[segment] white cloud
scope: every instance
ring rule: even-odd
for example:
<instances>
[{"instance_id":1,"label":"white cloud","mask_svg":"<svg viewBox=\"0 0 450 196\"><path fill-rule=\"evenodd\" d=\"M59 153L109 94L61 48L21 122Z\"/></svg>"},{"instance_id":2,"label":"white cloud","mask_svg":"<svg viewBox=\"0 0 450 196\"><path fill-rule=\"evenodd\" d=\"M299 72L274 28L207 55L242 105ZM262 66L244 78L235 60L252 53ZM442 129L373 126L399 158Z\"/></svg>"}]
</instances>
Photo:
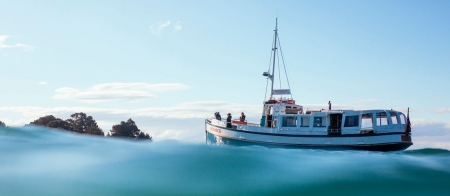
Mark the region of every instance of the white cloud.
<instances>
[{"instance_id":1,"label":"white cloud","mask_svg":"<svg viewBox=\"0 0 450 196\"><path fill-rule=\"evenodd\" d=\"M450 149L450 124L442 122L437 120L420 118L422 119L411 119L412 129L412 139L414 144L410 149L427 148L439 148Z\"/></svg>"},{"instance_id":2,"label":"white cloud","mask_svg":"<svg viewBox=\"0 0 450 196\"><path fill-rule=\"evenodd\" d=\"M408 149L413 149L432 148L450 149L450 135L444 136L414 136L413 134L412 139L413 145Z\"/></svg>"},{"instance_id":3,"label":"white cloud","mask_svg":"<svg viewBox=\"0 0 450 196\"><path fill-rule=\"evenodd\" d=\"M14 113L18 113L22 116L20 121L16 120L10 120L7 122L30 122L40 117L48 115L53 115L60 118L66 119L72 114L78 112L83 112L94 117L98 121L105 125L114 122L131 118L135 119L136 118L146 119L147 122L151 119L159 119L158 124L164 121L168 124L179 124L179 120L194 119L202 119L213 116L214 112L220 111L224 115L229 112L233 114L236 119L239 116L240 112L245 112L249 119L249 121L252 117L256 120L259 120L261 112L261 105L246 105L217 101L203 101L201 102L188 102L169 107L152 107L137 109L104 108L84 107L55 107L51 108L47 107L0 107L0 112ZM10 126L22 126L25 124L19 124L15 123ZM101 116L102 118L96 117Z\"/></svg>"},{"instance_id":4,"label":"white cloud","mask_svg":"<svg viewBox=\"0 0 450 196\"><path fill-rule=\"evenodd\" d=\"M150 29L151 33L159 36L165 28L169 27L171 25L171 21L169 20L165 21L167 22L159 22L155 24L150 26ZM182 28L181 22L179 21L177 21L173 26L175 32L178 31L180 31Z\"/></svg>"},{"instance_id":5,"label":"white cloud","mask_svg":"<svg viewBox=\"0 0 450 196\"><path fill-rule=\"evenodd\" d=\"M449 136L450 138L450 124L438 121L438 120L419 118L421 119L411 119L411 122L413 130L412 131L415 136Z\"/></svg>"},{"instance_id":6,"label":"white cloud","mask_svg":"<svg viewBox=\"0 0 450 196\"><path fill-rule=\"evenodd\" d=\"M4 122L6 126L22 126L29 123L30 121L27 119L19 119L13 120L9 118L1 118L0 121Z\"/></svg>"},{"instance_id":7,"label":"white cloud","mask_svg":"<svg viewBox=\"0 0 450 196\"><path fill-rule=\"evenodd\" d=\"M177 83L162 83L158 84L140 83L105 83L103 84L99 84L87 89L79 89L68 87L63 87L55 90L56 94L52 97L58 99L75 100L83 102L87 102L91 103L108 101L117 100L134 101L147 98L156 97L155 93L166 91L182 90L190 88L189 86L183 84Z\"/></svg>"},{"instance_id":8,"label":"white cloud","mask_svg":"<svg viewBox=\"0 0 450 196\"><path fill-rule=\"evenodd\" d=\"M151 34L152 33L156 35L160 35L164 28L168 27L171 23L169 19L168 21L164 22L160 22L151 26L150 27Z\"/></svg>"},{"instance_id":9,"label":"white cloud","mask_svg":"<svg viewBox=\"0 0 450 196\"><path fill-rule=\"evenodd\" d=\"M181 30L182 26L180 22L179 21L175 23L174 26L175 31L177 31Z\"/></svg>"},{"instance_id":10,"label":"white cloud","mask_svg":"<svg viewBox=\"0 0 450 196\"><path fill-rule=\"evenodd\" d=\"M33 51L35 47L31 45L23 44L19 43L11 45L5 44L6 39L10 37L11 36L5 35L0 35L0 49L13 48L21 48L25 51Z\"/></svg>"},{"instance_id":11,"label":"white cloud","mask_svg":"<svg viewBox=\"0 0 450 196\"><path fill-rule=\"evenodd\" d=\"M450 108L436 108L438 109L433 109L432 112L435 113L441 114L446 113L450 113Z\"/></svg>"},{"instance_id":12,"label":"white cloud","mask_svg":"<svg viewBox=\"0 0 450 196\"><path fill-rule=\"evenodd\" d=\"M199 102L189 102L183 103L170 107L152 107L137 109L102 108L84 107L56 107L52 108L38 107L0 107L0 111L16 112L21 114L26 117L39 117L52 114L53 115L71 114L76 112L97 113L111 115L120 115L132 117L141 117L164 118L176 119L199 118L212 117L215 112L219 111L223 114L230 112L237 117L241 112L245 112L249 116L259 116L261 112L261 105L246 105L217 101L201 101Z\"/></svg>"},{"instance_id":13,"label":"white cloud","mask_svg":"<svg viewBox=\"0 0 450 196\"><path fill-rule=\"evenodd\" d=\"M48 83L44 81L39 82L38 84L42 85L46 85Z\"/></svg>"},{"instance_id":14,"label":"white cloud","mask_svg":"<svg viewBox=\"0 0 450 196\"><path fill-rule=\"evenodd\" d=\"M188 128L186 129L173 129L175 128L167 129L163 129L159 127L156 129L157 128L148 129L142 128L148 131L144 131L147 132L152 135L153 138L157 140L165 140L170 139L174 140L187 141L204 141L205 139L205 133L199 129L195 131ZM201 122L203 121L198 121Z\"/></svg>"},{"instance_id":15,"label":"white cloud","mask_svg":"<svg viewBox=\"0 0 450 196\"><path fill-rule=\"evenodd\" d=\"M162 132L157 135L155 135L155 137L171 139L181 139L180 136L183 132L180 130L170 129L166 129L168 130L163 130Z\"/></svg>"}]
</instances>

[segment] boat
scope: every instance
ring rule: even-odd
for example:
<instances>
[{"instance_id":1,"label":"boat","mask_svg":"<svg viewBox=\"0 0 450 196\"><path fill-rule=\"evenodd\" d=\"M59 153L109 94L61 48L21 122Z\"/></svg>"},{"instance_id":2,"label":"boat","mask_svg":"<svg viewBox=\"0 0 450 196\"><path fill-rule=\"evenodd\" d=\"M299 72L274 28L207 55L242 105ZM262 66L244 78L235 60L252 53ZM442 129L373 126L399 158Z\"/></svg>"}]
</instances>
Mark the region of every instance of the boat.
<instances>
[{"instance_id":1,"label":"boat","mask_svg":"<svg viewBox=\"0 0 450 196\"><path fill-rule=\"evenodd\" d=\"M305 110L303 106L296 103L291 94L290 86L286 89L274 89L275 70L277 51L279 46L278 27L278 20L276 19L271 55L271 64L272 68L262 74L271 82L270 97L263 102L261 121L257 123L250 123L244 120L229 120L213 117L205 118L205 130L207 142L219 145L258 145L282 147L330 149L348 149L378 151L390 151L405 150L413 144L411 138L411 124L409 118L409 107L406 115L402 112L390 109L386 110L379 109L369 110L332 110L330 101L328 109Z\"/></svg>"}]
</instances>

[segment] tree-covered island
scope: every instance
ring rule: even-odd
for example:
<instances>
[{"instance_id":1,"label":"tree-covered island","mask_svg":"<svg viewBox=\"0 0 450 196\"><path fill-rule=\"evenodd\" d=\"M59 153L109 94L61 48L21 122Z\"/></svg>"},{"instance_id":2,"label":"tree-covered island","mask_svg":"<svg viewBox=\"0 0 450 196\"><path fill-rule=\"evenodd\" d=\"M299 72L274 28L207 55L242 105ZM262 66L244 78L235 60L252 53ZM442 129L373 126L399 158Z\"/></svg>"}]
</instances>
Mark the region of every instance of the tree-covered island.
<instances>
[{"instance_id":1,"label":"tree-covered island","mask_svg":"<svg viewBox=\"0 0 450 196\"><path fill-rule=\"evenodd\" d=\"M99 127L97 123L92 116L89 116L82 112L72 114L69 119L64 120L57 118L52 115L41 117L24 126L40 126L67 131L83 134L96 135L101 136L105 136L104 131ZM106 137L117 137L134 139L141 140L152 140L152 137L147 133L142 132L137 126L135 122L131 118L126 121L122 121L118 124L112 126L112 128L106 135ZM4 122L0 121L0 127L6 126Z\"/></svg>"}]
</instances>

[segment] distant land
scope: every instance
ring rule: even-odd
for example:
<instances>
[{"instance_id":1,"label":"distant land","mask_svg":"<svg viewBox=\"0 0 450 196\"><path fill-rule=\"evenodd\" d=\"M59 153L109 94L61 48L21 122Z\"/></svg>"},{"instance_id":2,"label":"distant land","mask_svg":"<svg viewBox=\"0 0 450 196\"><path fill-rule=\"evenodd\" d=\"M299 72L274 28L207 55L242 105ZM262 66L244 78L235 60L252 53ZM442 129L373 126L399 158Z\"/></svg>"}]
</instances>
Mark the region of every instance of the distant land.
<instances>
[{"instance_id":1,"label":"distant land","mask_svg":"<svg viewBox=\"0 0 450 196\"><path fill-rule=\"evenodd\" d=\"M67 131L76 133L94 135L109 137L113 137L130 138L140 140L152 140L152 137L147 133L142 132L137 126L135 122L131 118L126 121L121 121L119 124L113 125L111 130L105 135L105 133L98 125L96 121L92 116L87 116L84 112L71 114L69 119L64 120L57 118L52 115L48 115L39 118L23 126L39 126L51 128L51 129ZM6 124L2 121L0 121L0 126L6 126Z\"/></svg>"}]
</instances>

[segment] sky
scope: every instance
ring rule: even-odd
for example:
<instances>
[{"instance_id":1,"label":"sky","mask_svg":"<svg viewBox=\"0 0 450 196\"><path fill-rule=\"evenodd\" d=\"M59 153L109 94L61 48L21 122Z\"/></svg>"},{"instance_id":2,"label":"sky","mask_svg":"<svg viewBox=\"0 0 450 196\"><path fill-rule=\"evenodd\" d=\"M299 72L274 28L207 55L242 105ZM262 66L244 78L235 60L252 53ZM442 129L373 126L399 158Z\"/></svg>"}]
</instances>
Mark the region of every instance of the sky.
<instances>
[{"instance_id":1,"label":"sky","mask_svg":"<svg viewBox=\"0 0 450 196\"><path fill-rule=\"evenodd\" d=\"M0 0L0 120L11 126L23 126L46 114L67 120L74 112L83 112L93 117L106 133L113 125L132 118L141 130L153 136L155 140L172 139L193 142L205 142L204 119L217 111L223 114L230 112L236 119L241 112L245 112L249 121L259 122L266 88L266 79L261 74L269 68L275 21L278 17L278 32L292 93L296 102L310 109L326 108L329 100L335 109L393 109L405 112L410 108L414 148L439 148L450 149L450 80L450 2L445 0L423 1L418 0L342 1L268 1L212 1L208 0L178 1L28 1L24 0L10 1Z\"/></svg>"}]
</instances>

